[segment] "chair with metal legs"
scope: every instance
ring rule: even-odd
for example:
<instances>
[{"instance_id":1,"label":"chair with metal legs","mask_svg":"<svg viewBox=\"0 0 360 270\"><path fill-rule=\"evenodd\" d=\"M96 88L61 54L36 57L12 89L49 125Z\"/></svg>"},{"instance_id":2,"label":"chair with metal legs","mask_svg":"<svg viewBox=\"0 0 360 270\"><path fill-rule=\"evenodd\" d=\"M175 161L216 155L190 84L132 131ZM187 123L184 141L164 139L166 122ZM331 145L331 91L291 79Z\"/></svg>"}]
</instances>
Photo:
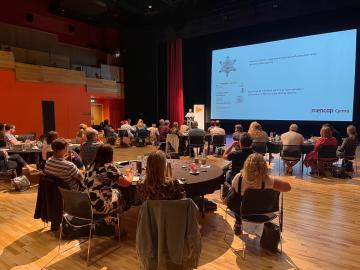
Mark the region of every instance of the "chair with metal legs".
<instances>
[{"instance_id":1,"label":"chair with metal legs","mask_svg":"<svg viewBox=\"0 0 360 270\"><path fill-rule=\"evenodd\" d=\"M280 235L280 252L282 255L282 242L283 220L283 195L279 192L272 189L247 189L243 195L241 204L240 213L241 220L251 223L262 224L266 223L278 218L279 227ZM225 231L224 240L229 246L235 254L239 254L240 250L235 250L231 245L226 239L227 235L226 228ZM246 245L243 240L242 258L245 259L245 255ZM226 207L225 220L227 222L228 209ZM235 216L239 214L234 213Z\"/></svg>"},{"instance_id":2,"label":"chair with metal legs","mask_svg":"<svg viewBox=\"0 0 360 270\"><path fill-rule=\"evenodd\" d=\"M60 227L59 244L58 251L60 254L61 242L63 231L64 223L74 228L80 228L89 227L89 236L87 240L81 242L76 246L80 245L88 240L87 260L86 261L89 266L89 261L91 245L92 232L95 228L95 225L102 222L104 215L98 218L94 216L89 195L87 192L83 192L72 190L67 190L59 187L60 192L62 196L63 202L63 212L62 219ZM118 237L118 241L120 241L120 216L117 212L117 221Z\"/></svg>"}]
</instances>

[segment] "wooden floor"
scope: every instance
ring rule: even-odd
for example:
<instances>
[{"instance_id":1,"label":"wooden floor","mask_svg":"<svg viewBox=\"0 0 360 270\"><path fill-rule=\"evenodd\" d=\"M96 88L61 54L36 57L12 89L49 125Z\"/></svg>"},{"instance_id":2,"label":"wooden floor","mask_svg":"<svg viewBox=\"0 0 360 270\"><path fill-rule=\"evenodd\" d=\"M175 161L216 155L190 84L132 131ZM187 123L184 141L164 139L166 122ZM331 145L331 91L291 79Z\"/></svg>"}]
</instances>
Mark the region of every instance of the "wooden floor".
<instances>
[{"instance_id":1,"label":"wooden floor","mask_svg":"<svg viewBox=\"0 0 360 270\"><path fill-rule=\"evenodd\" d=\"M259 239L250 239L246 234L243 238L248 245L245 260L233 253L223 240L225 229L230 233L233 223L232 216L225 223L224 216L224 206L219 200L218 192L208 196L218 203L218 210L214 213L208 213L204 218L200 218L202 226L202 240L203 246L199 268L208 270L215 269L223 270L240 269L360 269L360 176L349 180L326 178L321 179L308 176L301 177L296 167L294 176L286 176L280 177L292 184L292 191L284 195L284 230L283 255L275 255L262 250L259 246ZM74 270L87 268L84 259L86 248L86 244L58 256L57 251L57 235L45 228L41 221L33 219L37 193L37 187L34 183L31 189L23 193L9 192L10 184L0 179L0 269L56 269ZM109 238L95 238L97 248L94 251L97 260L87 269L139 269L135 249L135 234L138 208L133 208L124 216L123 225L129 232L125 240L119 244ZM138 148L116 149L116 160L128 160L150 151L153 147L149 146L144 148ZM235 248L242 248L242 240L231 235L228 239ZM272 164L274 168L273 174L277 175L278 162L276 157ZM212 162L222 165L224 161L219 158L212 158ZM69 247L78 242L75 240L65 246Z\"/></svg>"}]
</instances>

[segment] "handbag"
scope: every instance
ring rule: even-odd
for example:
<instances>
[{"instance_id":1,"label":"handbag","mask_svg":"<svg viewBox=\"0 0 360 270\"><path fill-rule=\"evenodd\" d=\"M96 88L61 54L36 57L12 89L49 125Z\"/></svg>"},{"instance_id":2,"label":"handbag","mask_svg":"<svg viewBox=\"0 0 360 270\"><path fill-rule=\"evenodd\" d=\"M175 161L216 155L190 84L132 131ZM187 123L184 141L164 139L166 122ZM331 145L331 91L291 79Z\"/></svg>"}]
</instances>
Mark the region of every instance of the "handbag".
<instances>
[{"instance_id":1,"label":"handbag","mask_svg":"<svg viewBox=\"0 0 360 270\"><path fill-rule=\"evenodd\" d=\"M16 191L21 192L25 191L30 188L30 182L26 176L24 175L16 177L12 179L11 180L11 185L14 189Z\"/></svg>"},{"instance_id":2,"label":"handbag","mask_svg":"<svg viewBox=\"0 0 360 270\"><path fill-rule=\"evenodd\" d=\"M241 203L242 199L241 193L242 175L240 175L239 178L238 187L238 191L240 192L236 192L236 190L232 187L226 195L225 201L229 209L237 214L241 213L240 212Z\"/></svg>"},{"instance_id":3,"label":"handbag","mask_svg":"<svg viewBox=\"0 0 360 270\"><path fill-rule=\"evenodd\" d=\"M278 250L278 245L280 241L280 227L277 225L271 222L267 222L265 223L264 224L263 231L260 242L261 246L262 247L268 250L273 252L277 252Z\"/></svg>"}]
</instances>

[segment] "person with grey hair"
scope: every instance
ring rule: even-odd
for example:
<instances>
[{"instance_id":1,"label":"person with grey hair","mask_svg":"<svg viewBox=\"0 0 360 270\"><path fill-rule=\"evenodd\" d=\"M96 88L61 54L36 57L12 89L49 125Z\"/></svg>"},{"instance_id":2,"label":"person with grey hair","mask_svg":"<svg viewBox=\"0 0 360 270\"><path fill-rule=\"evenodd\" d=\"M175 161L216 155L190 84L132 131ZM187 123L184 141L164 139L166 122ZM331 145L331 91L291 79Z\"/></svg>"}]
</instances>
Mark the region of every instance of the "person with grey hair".
<instances>
[{"instance_id":1,"label":"person with grey hair","mask_svg":"<svg viewBox=\"0 0 360 270\"><path fill-rule=\"evenodd\" d=\"M299 133L297 132L299 127L295 124L291 124L288 132L282 134L281 137L281 141L283 145L283 150L281 151L286 151L289 145L290 146L297 146L302 145L304 141L304 137ZM292 167L300 160L297 158L293 158L293 160L292 160L288 158L284 161L286 165L287 166L286 171L288 174L292 174Z\"/></svg>"},{"instance_id":2,"label":"person with grey hair","mask_svg":"<svg viewBox=\"0 0 360 270\"><path fill-rule=\"evenodd\" d=\"M198 127L198 122L196 121L195 120L192 124L192 126L193 128L189 130L188 134L189 138L191 136L205 136L206 134L204 130L199 128Z\"/></svg>"},{"instance_id":3,"label":"person with grey hair","mask_svg":"<svg viewBox=\"0 0 360 270\"><path fill-rule=\"evenodd\" d=\"M102 144L103 143L98 140L98 131L92 128L86 128L85 131L86 141L85 143L81 145L80 151L80 155L83 162L85 166L86 167L94 161L98 149Z\"/></svg>"}]
</instances>

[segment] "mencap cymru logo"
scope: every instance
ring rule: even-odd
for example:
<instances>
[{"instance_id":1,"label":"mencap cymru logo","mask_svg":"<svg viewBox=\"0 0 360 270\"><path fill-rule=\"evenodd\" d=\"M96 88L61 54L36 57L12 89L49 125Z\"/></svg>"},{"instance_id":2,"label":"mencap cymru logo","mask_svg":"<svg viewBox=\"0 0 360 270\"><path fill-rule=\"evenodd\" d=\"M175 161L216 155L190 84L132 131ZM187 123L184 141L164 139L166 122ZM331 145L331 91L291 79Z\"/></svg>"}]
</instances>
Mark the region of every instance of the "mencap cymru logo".
<instances>
[{"instance_id":1,"label":"mencap cymru logo","mask_svg":"<svg viewBox=\"0 0 360 270\"><path fill-rule=\"evenodd\" d=\"M236 59L231 60L228 55L224 61L220 61L221 69L220 68L219 72L225 72L225 73L228 78L229 73L232 71L236 71L236 68L234 66Z\"/></svg>"}]
</instances>

